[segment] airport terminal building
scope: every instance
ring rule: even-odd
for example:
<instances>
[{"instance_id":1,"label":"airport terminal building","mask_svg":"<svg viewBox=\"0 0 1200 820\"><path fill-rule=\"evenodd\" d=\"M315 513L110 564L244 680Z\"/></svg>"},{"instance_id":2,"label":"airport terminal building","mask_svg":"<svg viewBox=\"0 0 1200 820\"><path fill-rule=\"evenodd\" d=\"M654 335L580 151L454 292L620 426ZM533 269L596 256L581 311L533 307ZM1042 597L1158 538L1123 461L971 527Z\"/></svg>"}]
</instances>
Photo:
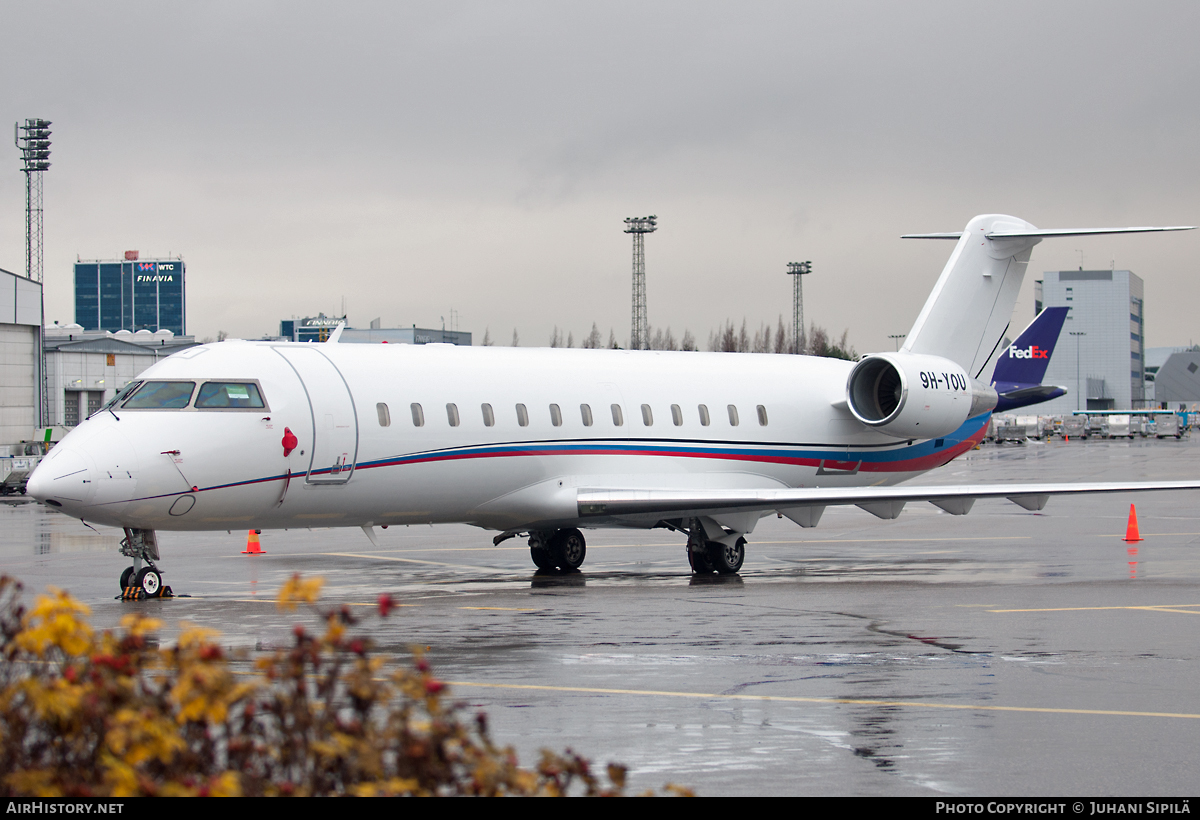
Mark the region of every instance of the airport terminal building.
<instances>
[{"instance_id":1,"label":"airport terminal building","mask_svg":"<svg viewBox=\"0 0 1200 820\"><path fill-rule=\"evenodd\" d=\"M41 415L42 358L39 351L42 329L42 287L40 283L6 270L0 270L0 445L30 440Z\"/></svg>"},{"instance_id":2,"label":"airport terminal building","mask_svg":"<svg viewBox=\"0 0 1200 820\"><path fill-rule=\"evenodd\" d=\"M1036 313L1046 307L1063 306L1070 308L1043 382L1068 387L1068 395L1039 405L1037 412L1044 415L1070 414L1077 410L1145 409L1153 398L1146 395L1144 290L1142 279L1128 270L1045 271L1043 279L1035 283Z\"/></svg>"},{"instance_id":3,"label":"airport terminal building","mask_svg":"<svg viewBox=\"0 0 1200 820\"><path fill-rule=\"evenodd\" d=\"M139 260L137 251L129 251L124 260L79 260L74 267L75 323L87 330L103 330L115 333L121 330L155 332L168 329L176 336L185 336L186 329L185 264L181 257Z\"/></svg>"},{"instance_id":4,"label":"airport terminal building","mask_svg":"<svg viewBox=\"0 0 1200 820\"><path fill-rule=\"evenodd\" d=\"M356 328L346 327L339 338L339 343L366 343L417 344L442 343L470 346L472 342L472 333L452 330L418 328L414 325L407 328L382 328L379 318L371 321L369 328ZM279 338L290 341L303 342L325 342L340 324L346 323L346 317L327 317L322 313L315 317L285 319L281 321Z\"/></svg>"}]
</instances>

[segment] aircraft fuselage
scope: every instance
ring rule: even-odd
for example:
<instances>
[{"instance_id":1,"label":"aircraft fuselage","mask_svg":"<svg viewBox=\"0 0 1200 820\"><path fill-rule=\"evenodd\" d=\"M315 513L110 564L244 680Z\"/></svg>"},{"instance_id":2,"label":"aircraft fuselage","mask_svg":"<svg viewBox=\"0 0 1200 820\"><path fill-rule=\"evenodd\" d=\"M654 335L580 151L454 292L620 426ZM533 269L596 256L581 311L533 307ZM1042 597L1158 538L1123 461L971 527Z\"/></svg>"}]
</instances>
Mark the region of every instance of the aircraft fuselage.
<instances>
[{"instance_id":1,"label":"aircraft fuselage","mask_svg":"<svg viewBox=\"0 0 1200 820\"><path fill-rule=\"evenodd\" d=\"M708 490L892 485L941 465L977 443L987 425L986 412L937 440L898 439L869 428L853 417L844 404L852 362L803 356L678 352L389 345L226 342L192 349L162 361L138 377L141 382L175 382L191 392L186 405L138 410L117 405L88 419L54 448L29 491L86 521L143 530L201 530L462 522L500 531L581 525L575 492L587 488ZM200 391L208 383L256 385L262 407L197 407ZM591 517L586 526L654 524Z\"/></svg>"}]
</instances>

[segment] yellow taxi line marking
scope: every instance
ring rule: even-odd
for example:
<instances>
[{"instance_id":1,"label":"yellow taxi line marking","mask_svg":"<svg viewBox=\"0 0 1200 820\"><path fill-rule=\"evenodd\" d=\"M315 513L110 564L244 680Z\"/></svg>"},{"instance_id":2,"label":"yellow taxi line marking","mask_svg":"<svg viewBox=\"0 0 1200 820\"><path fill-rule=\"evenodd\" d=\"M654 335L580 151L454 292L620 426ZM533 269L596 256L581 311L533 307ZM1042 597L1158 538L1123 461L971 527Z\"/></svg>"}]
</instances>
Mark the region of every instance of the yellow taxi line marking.
<instances>
[{"instance_id":1,"label":"yellow taxi line marking","mask_svg":"<svg viewBox=\"0 0 1200 820\"><path fill-rule=\"evenodd\" d=\"M997 613L1030 612L1081 611L1116 610L1142 610L1172 612L1181 612L1187 614L1200 614L1192 610L1180 609L1184 607L1200 607L1200 604L1184 604L1180 605L1153 605L1131 606L1083 607L1057 608L1015 609L991 609L986 611Z\"/></svg>"},{"instance_id":2,"label":"yellow taxi line marking","mask_svg":"<svg viewBox=\"0 0 1200 820\"><path fill-rule=\"evenodd\" d=\"M276 604L276 599L272 597L252 598L240 598L226 599L215 597L193 595L188 597L194 600L223 601L245 603L259 603ZM344 602L337 604L338 606L363 607L378 607L378 602ZM391 608L410 607L417 607L421 604L400 603L393 601Z\"/></svg>"},{"instance_id":3,"label":"yellow taxi line marking","mask_svg":"<svg viewBox=\"0 0 1200 820\"><path fill-rule=\"evenodd\" d=\"M334 557L342 557L416 564L433 566L452 567L462 569L469 569L492 572L505 571L506 568L474 566L457 563L442 562L408 558L396 557L380 554L339 553L319 553L319 555Z\"/></svg>"},{"instance_id":4,"label":"yellow taxi line marking","mask_svg":"<svg viewBox=\"0 0 1200 820\"><path fill-rule=\"evenodd\" d=\"M536 608L523 608L501 607L475 606L462 606L457 609L476 610L512 611L517 612L527 612L540 611Z\"/></svg>"},{"instance_id":5,"label":"yellow taxi line marking","mask_svg":"<svg viewBox=\"0 0 1200 820\"><path fill-rule=\"evenodd\" d=\"M915 701L891 701L885 700L737 694L727 694L648 690L518 684L485 683L462 681L445 681L452 686L483 688L621 695L632 695L697 699L711 699L845 705L896 706L939 709L1111 716L1160 717L1194 719L1200 719L1200 714L1117 710L1100 710L1042 707L998 706L971 704L955 704Z\"/></svg>"}]
</instances>

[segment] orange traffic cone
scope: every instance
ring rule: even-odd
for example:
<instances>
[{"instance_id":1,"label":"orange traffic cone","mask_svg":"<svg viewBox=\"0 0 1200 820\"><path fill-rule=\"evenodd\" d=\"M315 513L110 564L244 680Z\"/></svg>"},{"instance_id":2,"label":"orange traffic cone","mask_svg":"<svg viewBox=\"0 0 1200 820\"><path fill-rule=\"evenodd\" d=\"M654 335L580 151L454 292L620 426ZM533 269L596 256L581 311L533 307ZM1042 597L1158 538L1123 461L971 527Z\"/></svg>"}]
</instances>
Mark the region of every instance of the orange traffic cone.
<instances>
[{"instance_id":1,"label":"orange traffic cone","mask_svg":"<svg viewBox=\"0 0 1200 820\"><path fill-rule=\"evenodd\" d=\"M246 548L242 554L259 555L266 553L261 549L258 530L249 530Z\"/></svg>"},{"instance_id":2,"label":"orange traffic cone","mask_svg":"<svg viewBox=\"0 0 1200 820\"><path fill-rule=\"evenodd\" d=\"M1138 526L1135 507L1132 503L1128 521L1126 534L1123 540L1127 542L1138 542L1143 540L1140 536Z\"/></svg>"}]
</instances>

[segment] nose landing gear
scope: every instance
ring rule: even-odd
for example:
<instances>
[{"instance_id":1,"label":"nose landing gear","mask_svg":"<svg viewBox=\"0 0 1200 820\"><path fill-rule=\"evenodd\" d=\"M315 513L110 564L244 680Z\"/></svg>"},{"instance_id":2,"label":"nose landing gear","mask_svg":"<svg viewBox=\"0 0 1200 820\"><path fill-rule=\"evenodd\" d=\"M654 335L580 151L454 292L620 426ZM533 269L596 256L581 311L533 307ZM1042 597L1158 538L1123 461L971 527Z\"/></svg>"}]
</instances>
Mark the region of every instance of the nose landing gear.
<instances>
[{"instance_id":1,"label":"nose landing gear","mask_svg":"<svg viewBox=\"0 0 1200 820\"><path fill-rule=\"evenodd\" d=\"M120 598L134 600L147 598L166 597L174 597L171 588L163 585L160 571L153 562L160 559L155 531L125 528L126 537L121 542L120 553L134 559L134 564L123 571L120 580L122 594ZM148 566L142 566L143 560Z\"/></svg>"}]
</instances>

